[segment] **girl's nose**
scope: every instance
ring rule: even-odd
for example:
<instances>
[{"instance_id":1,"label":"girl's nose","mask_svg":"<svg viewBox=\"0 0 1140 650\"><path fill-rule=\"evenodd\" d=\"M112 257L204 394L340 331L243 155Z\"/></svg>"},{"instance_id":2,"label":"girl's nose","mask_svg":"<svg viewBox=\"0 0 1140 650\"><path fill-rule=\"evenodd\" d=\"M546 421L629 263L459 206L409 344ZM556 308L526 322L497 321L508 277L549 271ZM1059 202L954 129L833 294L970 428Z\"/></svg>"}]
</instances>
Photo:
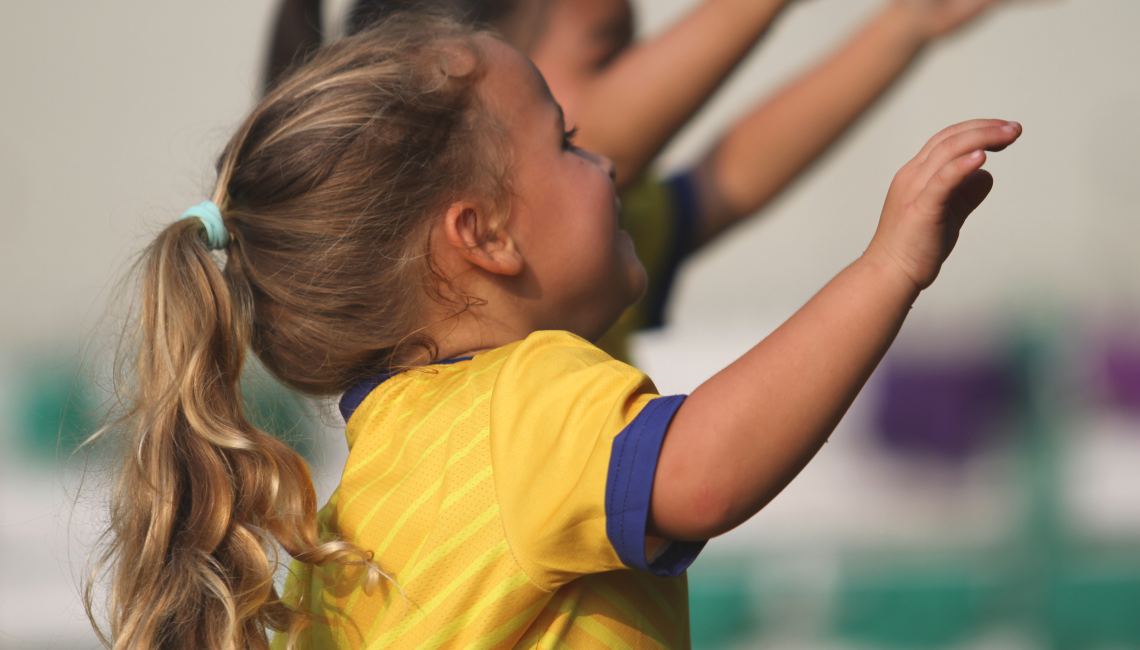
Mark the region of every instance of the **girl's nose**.
<instances>
[{"instance_id":1,"label":"girl's nose","mask_svg":"<svg viewBox=\"0 0 1140 650\"><path fill-rule=\"evenodd\" d=\"M604 168L611 179L612 180L616 181L616 167L612 160L608 157L603 155L599 155L599 164Z\"/></svg>"},{"instance_id":2,"label":"girl's nose","mask_svg":"<svg viewBox=\"0 0 1140 650\"><path fill-rule=\"evenodd\" d=\"M604 155L585 150L581 150L591 161L603 168L612 180L616 180L616 168L612 160Z\"/></svg>"}]
</instances>

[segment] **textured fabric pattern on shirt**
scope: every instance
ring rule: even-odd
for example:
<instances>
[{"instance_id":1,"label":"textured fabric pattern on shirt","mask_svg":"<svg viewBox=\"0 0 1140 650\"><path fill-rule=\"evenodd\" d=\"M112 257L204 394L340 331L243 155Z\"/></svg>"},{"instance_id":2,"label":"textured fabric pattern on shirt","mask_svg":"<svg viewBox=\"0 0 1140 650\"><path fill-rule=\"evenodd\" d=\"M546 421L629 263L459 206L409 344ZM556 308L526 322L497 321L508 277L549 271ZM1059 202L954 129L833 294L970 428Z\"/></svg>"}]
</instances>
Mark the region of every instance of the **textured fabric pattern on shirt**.
<instances>
[{"instance_id":1,"label":"textured fabric pattern on shirt","mask_svg":"<svg viewBox=\"0 0 1140 650\"><path fill-rule=\"evenodd\" d=\"M612 440L656 394L651 383L637 370L615 361L583 340L562 332L540 332L522 341L457 364L404 372L382 383L361 403L346 428L351 451L340 486L320 515L324 529L374 552L380 567L393 578L369 596L359 588L359 572L294 564L287 589L314 615L314 625L301 637L301 649L570 647L575 648L688 648L687 598L684 578L660 578L625 568L606 537L604 511L606 469Z\"/></svg>"}]
</instances>

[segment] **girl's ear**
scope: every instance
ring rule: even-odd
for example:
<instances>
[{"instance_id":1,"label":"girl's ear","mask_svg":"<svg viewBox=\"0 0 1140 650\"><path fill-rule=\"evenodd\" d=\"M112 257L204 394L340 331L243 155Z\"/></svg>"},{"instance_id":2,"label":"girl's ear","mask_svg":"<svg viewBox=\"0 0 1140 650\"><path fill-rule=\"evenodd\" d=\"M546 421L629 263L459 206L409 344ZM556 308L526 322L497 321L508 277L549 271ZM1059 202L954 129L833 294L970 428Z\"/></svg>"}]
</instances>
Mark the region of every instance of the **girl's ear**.
<instances>
[{"instance_id":1,"label":"girl's ear","mask_svg":"<svg viewBox=\"0 0 1140 650\"><path fill-rule=\"evenodd\" d=\"M495 228L491 216L485 210L474 204L466 202L456 202L449 207L444 219L444 226L446 239L456 252L473 265L491 273L499 275L517 275L523 271L523 258L507 228Z\"/></svg>"}]
</instances>

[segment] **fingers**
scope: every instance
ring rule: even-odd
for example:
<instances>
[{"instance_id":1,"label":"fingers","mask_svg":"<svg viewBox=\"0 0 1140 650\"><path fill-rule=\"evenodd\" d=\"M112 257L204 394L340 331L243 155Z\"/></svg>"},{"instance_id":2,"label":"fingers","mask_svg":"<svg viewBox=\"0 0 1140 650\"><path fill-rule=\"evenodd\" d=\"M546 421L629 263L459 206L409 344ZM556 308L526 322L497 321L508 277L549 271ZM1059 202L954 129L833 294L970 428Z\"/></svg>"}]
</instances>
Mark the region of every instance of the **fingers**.
<instances>
[{"instance_id":1,"label":"fingers","mask_svg":"<svg viewBox=\"0 0 1140 650\"><path fill-rule=\"evenodd\" d=\"M986 125L959 131L942 139L929 153L926 159L921 165L922 171L920 175L934 174L952 161L972 152L985 150L996 151L1003 149L1016 140L1022 132L1021 126L1015 122L1003 122L998 125Z\"/></svg>"},{"instance_id":2,"label":"fingers","mask_svg":"<svg viewBox=\"0 0 1140 650\"><path fill-rule=\"evenodd\" d=\"M988 119L975 119L953 125L944 129L930 139L914 159L921 164L925 161L930 154L932 150L947 138L967 130L992 126L996 126L1000 127L1008 124L1006 120Z\"/></svg>"},{"instance_id":3,"label":"fingers","mask_svg":"<svg viewBox=\"0 0 1140 650\"><path fill-rule=\"evenodd\" d=\"M916 202L917 206L927 215L941 215L949 205L952 193L970 176L984 164L986 157L983 151L977 149L972 152L954 159L937 170L921 192ZM976 197L977 191L973 189L973 194L958 199L962 208L968 207L970 198ZM967 210L967 214L977 206L975 205Z\"/></svg>"},{"instance_id":4,"label":"fingers","mask_svg":"<svg viewBox=\"0 0 1140 650\"><path fill-rule=\"evenodd\" d=\"M946 205L947 213L956 228L960 228L965 219L983 202L990 192L993 186L993 177L987 171L980 169L968 175L951 193Z\"/></svg>"}]
</instances>

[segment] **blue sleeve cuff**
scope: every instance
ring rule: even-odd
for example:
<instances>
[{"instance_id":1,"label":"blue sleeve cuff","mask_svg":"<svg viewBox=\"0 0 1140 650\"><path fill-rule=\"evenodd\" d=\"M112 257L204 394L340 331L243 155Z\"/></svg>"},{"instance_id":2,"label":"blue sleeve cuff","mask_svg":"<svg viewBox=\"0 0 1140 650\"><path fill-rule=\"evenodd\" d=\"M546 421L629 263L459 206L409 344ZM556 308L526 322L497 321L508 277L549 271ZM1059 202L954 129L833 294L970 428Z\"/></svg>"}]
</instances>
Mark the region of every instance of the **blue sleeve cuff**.
<instances>
[{"instance_id":1,"label":"blue sleeve cuff","mask_svg":"<svg viewBox=\"0 0 1140 650\"><path fill-rule=\"evenodd\" d=\"M608 536L622 562L627 566L659 576L675 577L681 574L697 557L706 542L671 542L668 548L651 563L647 562L645 540L653 485L659 454L669 424L686 396L671 396L653 399L614 440L608 472L605 506Z\"/></svg>"},{"instance_id":2,"label":"blue sleeve cuff","mask_svg":"<svg viewBox=\"0 0 1140 650\"><path fill-rule=\"evenodd\" d=\"M648 303L646 328L654 328L663 326L665 311L678 268L694 247L700 215L699 208L699 199L692 172L682 172L663 182L670 195L672 208L673 246L656 291L646 297Z\"/></svg>"}]
</instances>

